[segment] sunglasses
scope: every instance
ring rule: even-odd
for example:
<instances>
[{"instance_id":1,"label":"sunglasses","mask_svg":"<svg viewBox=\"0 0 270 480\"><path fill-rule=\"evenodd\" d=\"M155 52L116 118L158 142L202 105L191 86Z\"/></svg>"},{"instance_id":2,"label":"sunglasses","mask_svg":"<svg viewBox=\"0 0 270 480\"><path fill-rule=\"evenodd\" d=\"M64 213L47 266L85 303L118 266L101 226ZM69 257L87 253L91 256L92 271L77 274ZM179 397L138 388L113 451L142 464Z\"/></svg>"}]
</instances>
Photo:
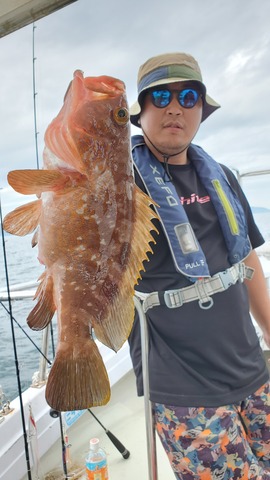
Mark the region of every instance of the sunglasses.
<instances>
[{"instance_id":1,"label":"sunglasses","mask_svg":"<svg viewBox=\"0 0 270 480\"><path fill-rule=\"evenodd\" d=\"M198 101L202 94L196 90L192 88L187 88L180 90L159 89L150 91L151 99L152 102L156 107L161 108L167 107L172 101L172 96L173 92L177 92L177 98L180 105L184 108L190 109L194 107Z\"/></svg>"}]
</instances>

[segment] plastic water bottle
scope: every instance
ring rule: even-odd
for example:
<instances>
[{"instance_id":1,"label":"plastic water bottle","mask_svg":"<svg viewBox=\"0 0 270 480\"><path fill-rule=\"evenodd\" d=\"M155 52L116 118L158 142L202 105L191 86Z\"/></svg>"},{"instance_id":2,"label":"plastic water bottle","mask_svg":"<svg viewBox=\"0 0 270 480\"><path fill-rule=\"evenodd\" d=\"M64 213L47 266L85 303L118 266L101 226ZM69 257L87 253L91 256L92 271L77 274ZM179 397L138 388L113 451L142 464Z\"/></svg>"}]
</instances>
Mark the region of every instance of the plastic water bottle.
<instances>
[{"instance_id":1,"label":"plastic water bottle","mask_svg":"<svg viewBox=\"0 0 270 480\"><path fill-rule=\"evenodd\" d=\"M92 438L90 441L90 449L88 454L86 458L86 468L87 480L107 480L108 476L107 457L105 451L100 447L100 443L98 438Z\"/></svg>"}]
</instances>

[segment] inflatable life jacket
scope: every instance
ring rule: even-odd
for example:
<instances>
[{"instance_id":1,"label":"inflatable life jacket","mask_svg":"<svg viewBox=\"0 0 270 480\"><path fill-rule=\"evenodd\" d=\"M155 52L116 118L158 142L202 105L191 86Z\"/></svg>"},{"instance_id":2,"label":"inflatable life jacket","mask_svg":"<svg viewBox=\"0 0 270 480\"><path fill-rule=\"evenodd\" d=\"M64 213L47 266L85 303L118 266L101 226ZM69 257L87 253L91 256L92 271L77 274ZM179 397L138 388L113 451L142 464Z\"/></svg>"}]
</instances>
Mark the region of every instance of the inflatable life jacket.
<instances>
[{"instance_id":1,"label":"inflatable life jacket","mask_svg":"<svg viewBox=\"0 0 270 480\"><path fill-rule=\"evenodd\" d=\"M176 270L189 278L193 282L201 278L210 276L207 261L177 194L175 187L164 170L162 165L150 151L141 135L132 136L132 153L135 166L148 194L159 206L156 210L168 242ZM206 190L210 196L218 217L228 251L228 257L231 265L238 263L250 253L251 247L245 215L241 204L236 194L232 188L221 166L206 153L201 147L191 144L188 150L189 158Z\"/></svg>"}]
</instances>

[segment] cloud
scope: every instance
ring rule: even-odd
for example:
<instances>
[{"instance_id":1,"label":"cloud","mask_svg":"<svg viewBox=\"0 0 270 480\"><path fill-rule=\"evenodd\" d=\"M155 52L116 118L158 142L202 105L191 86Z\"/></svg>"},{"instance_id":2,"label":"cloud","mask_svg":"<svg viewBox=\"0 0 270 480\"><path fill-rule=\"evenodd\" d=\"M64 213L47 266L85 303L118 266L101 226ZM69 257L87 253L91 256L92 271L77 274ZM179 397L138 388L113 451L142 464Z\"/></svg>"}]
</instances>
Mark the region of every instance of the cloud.
<instances>
[{"instance_id":1,"label":"cloud","mask_svg":"<svg viewBox=\"0 0 270 480\"><path fill-rule=\"evenodd\" d=\"M182 51L193 54L201 66L204 80L210 95L223 106L202 125L196 140L218 160L229 165L234 162L241 169L253 164L255 159L258 164L269 164L269 77L270 61L269 57L270 37L269 26L270 2L262 2L258 8L258 2L195 0L183 3L178 0L167 0L165 5L152 0L138 0L133 4L124 0L116 0L112 2L90 2L86 0L81 0L36 22L34 33L37 114L39 155L42 154L44 133L47 126L58 112L62 104L64 94L75 69L80 68L89 76L106 74L121 78L126 84L129 103L133 103L136 97L136 79L139 65L151 56L168 51ZM0 156L0 186L6 185L6 175L9 170L17 168L35 168L36 162L33 108L33 26L30 25L1 39L0 61L1 67L0 123L1 133Z\"/></svg>"}]
</instances>

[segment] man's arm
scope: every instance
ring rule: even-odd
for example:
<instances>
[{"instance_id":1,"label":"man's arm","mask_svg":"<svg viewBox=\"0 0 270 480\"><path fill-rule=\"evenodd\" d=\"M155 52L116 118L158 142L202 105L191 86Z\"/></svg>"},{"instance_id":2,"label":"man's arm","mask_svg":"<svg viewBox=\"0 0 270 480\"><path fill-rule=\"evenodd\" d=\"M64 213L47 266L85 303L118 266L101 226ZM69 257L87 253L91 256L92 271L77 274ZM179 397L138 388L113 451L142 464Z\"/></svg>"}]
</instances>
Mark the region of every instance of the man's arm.
<instances>
[{"instance_id":1,"label":"man's arm","mask_svg":"<svg viewBox=\"0 0 270 480\"><path fill-rule=\"evenodd\" d=\"M244 261L246 265L254 269L254 274L251 280L245 280L249 295L250 306L250 310L254 318L260 327L263 333L264 339L268 347L270 348L270 298L269 293L267 289L267 285L266 281L260 261L255 250L254 249Z\"/></svg>"}]
</instances>

